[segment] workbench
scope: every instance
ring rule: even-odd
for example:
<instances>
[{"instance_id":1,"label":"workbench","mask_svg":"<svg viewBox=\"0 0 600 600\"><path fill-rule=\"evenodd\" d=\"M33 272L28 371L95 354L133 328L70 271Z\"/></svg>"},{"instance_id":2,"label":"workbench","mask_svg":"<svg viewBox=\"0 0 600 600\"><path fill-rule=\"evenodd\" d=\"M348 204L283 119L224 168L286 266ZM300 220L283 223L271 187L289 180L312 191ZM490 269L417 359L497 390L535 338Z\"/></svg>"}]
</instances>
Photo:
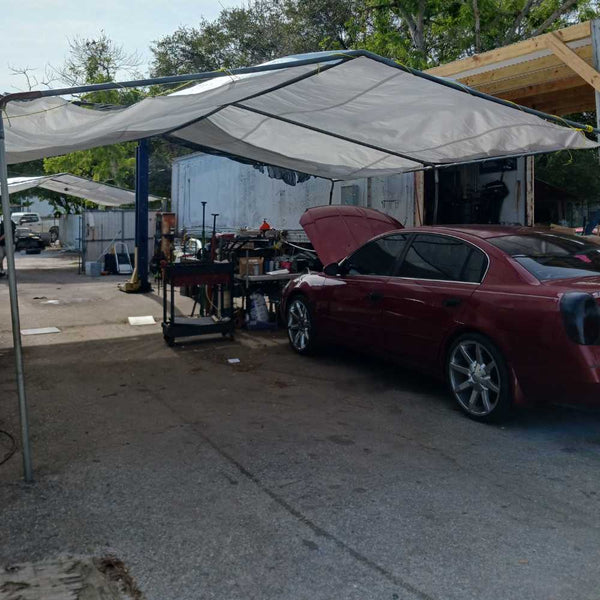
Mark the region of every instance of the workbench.
<instances>
[{"instance_id":1,"label":"workbench","mask_svg":"<svg viewBox=\"0 0 600 600\"><path fill-rule=\"evenodd\" d=\"M271 313L277 314L277 308L280 304L282 291L285 286L285 282L295 279L301 275L301 273L284 273L272 275L265 274L257 275L249 275L235 274L235 280L242 288L243 309L246 310L248 305L248 299L251 293L255 291L261 293L269 298L269 309Z\"/></svg>"}]
</instances>

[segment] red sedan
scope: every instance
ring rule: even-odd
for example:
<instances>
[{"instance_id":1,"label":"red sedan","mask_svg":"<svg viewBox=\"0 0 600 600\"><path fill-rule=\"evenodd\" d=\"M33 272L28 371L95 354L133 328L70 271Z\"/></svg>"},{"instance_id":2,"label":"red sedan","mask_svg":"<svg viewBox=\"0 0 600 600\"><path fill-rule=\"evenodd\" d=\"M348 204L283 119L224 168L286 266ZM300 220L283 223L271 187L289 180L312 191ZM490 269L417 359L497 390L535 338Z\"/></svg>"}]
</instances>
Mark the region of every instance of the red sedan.
<instances>
[{"instance_id":1,"label":"red sedan","mask_svg":"<svg viewBox=\"0 0 600 600\"><path fill-rule=\"evenodd\" d=\"M600 394L600 245L581 238L543 229L497 226L425 227L406 229L392 218L377 211L356 207L327 206L308 209L300 221L325 267L322 273L307 273L286 286L283 304L291 347L302 355L310 352L321 342L337 343L373 352L445 379L461 410L478 421L498 421L507 415L514 404L537 398L544 401L597 402Z\"/></svg>"}]
</instances>

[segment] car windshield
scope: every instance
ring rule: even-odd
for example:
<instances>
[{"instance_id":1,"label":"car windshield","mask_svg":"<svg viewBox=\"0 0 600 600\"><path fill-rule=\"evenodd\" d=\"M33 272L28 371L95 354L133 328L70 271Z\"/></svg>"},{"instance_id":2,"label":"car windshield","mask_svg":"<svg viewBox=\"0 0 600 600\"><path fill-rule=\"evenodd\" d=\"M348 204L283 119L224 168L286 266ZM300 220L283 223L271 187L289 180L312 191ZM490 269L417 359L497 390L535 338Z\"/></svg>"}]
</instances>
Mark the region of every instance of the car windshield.
<instances>
[{"instance_id":1,"label":"car windshield","mask_svg":"<svg viewBox=\"0 0 600 600\"><path fill-rule=\"evenodd\" d=\"M572 235L540 232L534 232L527 234L503 236L487 240L492 244L507 253L536 277L539 281L595 276L600 276L600 245Z\"/></svg>"}]
</instances>

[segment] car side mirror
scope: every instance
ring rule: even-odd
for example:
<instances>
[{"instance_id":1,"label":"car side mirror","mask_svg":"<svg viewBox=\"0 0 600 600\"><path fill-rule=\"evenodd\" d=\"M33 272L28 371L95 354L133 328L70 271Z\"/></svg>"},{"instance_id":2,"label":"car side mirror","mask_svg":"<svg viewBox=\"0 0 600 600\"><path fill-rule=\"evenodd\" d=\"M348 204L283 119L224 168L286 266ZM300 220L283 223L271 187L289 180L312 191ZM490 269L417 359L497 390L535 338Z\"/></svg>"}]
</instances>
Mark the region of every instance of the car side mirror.
<instances>
[{"instance_id":1,"label":"car side mirror","mask_svg":"<svg viewBox=\"0 0 600 600\"><path fill-rule=\"evenodd\" d=\"M337 276L342 274L342 270L343 270L339 263L330 263L323 269L323 273L325 273L325 275L330 275L333 277Z\"/></svg>"}]
</instances>

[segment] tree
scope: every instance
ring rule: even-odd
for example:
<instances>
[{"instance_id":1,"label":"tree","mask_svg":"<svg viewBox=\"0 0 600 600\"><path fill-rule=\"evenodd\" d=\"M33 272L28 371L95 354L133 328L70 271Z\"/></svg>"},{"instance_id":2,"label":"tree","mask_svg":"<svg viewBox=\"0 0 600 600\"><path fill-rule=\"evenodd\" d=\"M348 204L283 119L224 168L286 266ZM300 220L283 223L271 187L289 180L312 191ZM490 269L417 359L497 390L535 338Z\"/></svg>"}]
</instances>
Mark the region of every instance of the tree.
<instances>
[{"instance_id":1,"label":"tree","mask_svg":"<svg viewBox=\"0 0 600 600\"><path fill-rule=\"evenodd\" d=\"M102 31L96 39L75 38L69 42L70 52L65 64L53 70L61 81L70 86L76 86L114 81L118 72L126 72L133 76L138 76L136 70L140 63L136 54L127 54L122 47L115 45ZM44 159L44 171L49 174L65 172L90 178L94 180L133 189L135 178L135 142L125 143L79 151L65 155ZM141 100L145 94L144 90L134 89L125 89L94 92L80 95L79 99L83 105L126 106ZM68 202L63 202L64 207L68 210Z\"/></svg>"},{"instance_id":2,"label":"tree","mask_svg":"<svg viewBox=\"0 0 600 600\"><path fill-rule=\"evenodd\" d=\"M172 34L152 43L151 50L154 56L151 74L158 76L249 66L284 56L324 49L352 48L351 28L346 25L356 16L356 8L363 0L257 0L241 8L223 9L217 19L211 22L203 19L197 27L181 27Z\"/></svg>"},{"instance_id":3,"label":"tree","mask_svg":"<svg viewBox=\"0 0 600 600\"><path fill-rule=\"evenodd\" d=\"M418 68L430 67L475 53L485 51L590 18L596 14L597 1L587 0L365 0L364 17L358 22L365 34L362 41L367 48Z\"/></svg>"},{"instance_id":4,"label":"tree","mask_svg":"<svg viewBox=\"0 0 600 600\"><path fill-rule=\"evenodd\" d=\"M137 53L127 53L122 46L117 45L101 30L97 38L85 38L77 37L68 41L69 47L69 53L63 66L51 68L56 77L71 87L92 83L100 83L114 81L119 72L124 72L132 76L139 75L138 69L143 62Z\"/></svg>"}]
</instances>

